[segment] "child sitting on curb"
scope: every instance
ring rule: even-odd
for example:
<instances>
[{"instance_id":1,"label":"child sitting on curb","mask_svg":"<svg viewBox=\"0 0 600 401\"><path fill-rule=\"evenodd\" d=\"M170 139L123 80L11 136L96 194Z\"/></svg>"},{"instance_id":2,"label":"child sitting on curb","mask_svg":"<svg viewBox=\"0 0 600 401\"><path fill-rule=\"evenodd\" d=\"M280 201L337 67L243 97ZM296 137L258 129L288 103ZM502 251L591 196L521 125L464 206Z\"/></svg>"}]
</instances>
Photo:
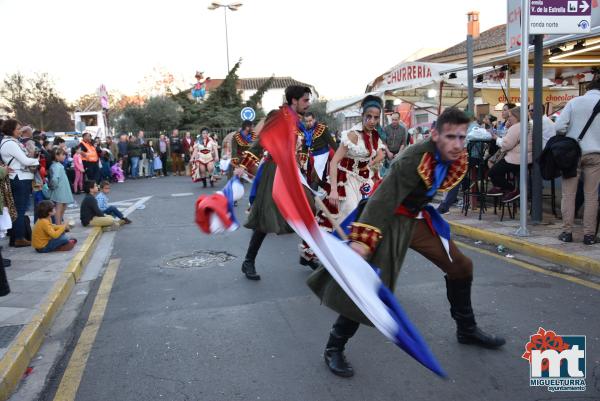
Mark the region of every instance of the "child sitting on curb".
<instances>
[{"instance_id":1,"label":"child sitting on curb","mask_svg":"<svg viewBox=\"0 0 600 401\"><path fill-rule=\"evenodd\" d=\"M109 200L107 196L110 192L110 184L107 180L100 183L100 192L96 195L96 199L98 206L102 213L107 214L120 219L122 224L130 224L131 220L126 217L114 206L109 206Z\"/></svg>"},{"instance_id":2,"label":"child sitting on curb","mask_svg":"<svg viewBox=\"0 0 600 401\"><path fill-rule=\"evenodd\" d=\"M105 216L99 208L95 196L98 192L98 188L95 181L85 181L84 186L85 197L81 204L80 211L80 219L83 226L86 227L89 225L96 227L111 227L115 228L117 225L111 216Z\"/></svg>"},{"instance_id":3,"label":"child sitting on curb","mask_svg":"<svg viewBox=\"0 0 600 401\"><path fill-rule=\"evenodd\" d=\"M56 251L68 251L72 250L77 242L77 239L69 239L64 233L69 230L66 225L56 225L52 224L51 219L56 213L54 202L47 200L43 200L37 206L37 213L38 219L34 226L32 233L32 246L37 252L46 253Z\"/></svg>"}]
</instances>

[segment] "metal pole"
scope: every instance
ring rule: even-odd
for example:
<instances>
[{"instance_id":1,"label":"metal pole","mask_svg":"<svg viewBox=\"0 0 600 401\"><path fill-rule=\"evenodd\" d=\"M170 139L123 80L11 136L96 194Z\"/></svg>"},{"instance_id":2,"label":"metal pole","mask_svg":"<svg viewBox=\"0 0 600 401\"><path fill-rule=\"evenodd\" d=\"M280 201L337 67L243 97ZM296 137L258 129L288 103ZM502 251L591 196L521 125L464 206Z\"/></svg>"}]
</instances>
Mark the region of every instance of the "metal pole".
<instances>
[{"instance_id":1,"label":"metal pole","mask_svg":"<svg viewBox=\"0 0 600 401\"><path fill-rule=\"evenodd\" d=\"M521 35L520 76L521 83L520 94L520 153L520 226L516 233L519 236L528 236L529 234L527 227L527 193L528 151L527 147L528 123L528 95L529 41L528 33L529 19L529 0L521 0Z\"/></svg>"},{"instance_id":2,"label":"metal pole","mask_svg":"<svg viewBox=\"0 0 600 401\"><path fill-rule=\"evenodd\" d=\"M467 57L468 91L468 110L475 115L474 104L474 98L473 75L473 36L469 34L467 36Z\"/></svg>"},{"instance_id":3,"label":"metal pole","mask_svg":"<svg viewBox=\"0 0 600 401\"><path fill-rule=\"evenodd\" d=\"M542 151L542 136L543 90L542 86L543 72L543 35L534 35L534 95L533 99L534 103L533 124L533 139L532 143L533 147L533 161L537 160ZM532 221L538 223L542 222L543 216L543 199L542 195L543 189L541 171L539 164L534 162L532 166Z\"/></svg>"},{"instance_id":4,"label":"metal pole","mask_svg":"<svg viewBox=\"0 0 600 401\"><path fill-rule=\"evenodd\" d=\"M229 59L228 39L227 19L226 15L227 11L227 6L223 6L225 19L225 26L226 40L226 44L227 64L227 72L228 74L230 70Z\"/></svg>"}]
</instances>

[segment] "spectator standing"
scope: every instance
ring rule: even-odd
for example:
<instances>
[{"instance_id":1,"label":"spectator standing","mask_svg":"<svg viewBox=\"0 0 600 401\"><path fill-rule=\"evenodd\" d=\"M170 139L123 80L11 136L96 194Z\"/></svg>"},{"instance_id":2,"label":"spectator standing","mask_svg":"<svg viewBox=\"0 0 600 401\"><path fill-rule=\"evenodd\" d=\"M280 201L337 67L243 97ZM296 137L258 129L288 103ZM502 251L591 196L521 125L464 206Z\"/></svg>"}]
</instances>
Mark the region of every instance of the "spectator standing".
<instances>
[{"instance_id":1,"label":"spectator standing","mask_svg":"<svg viewBox=\"0 0 600 401\"><path fill-rule=\"evenodd\" d=\"M128 150L128 146L127 135L121 134L119 137L119 142L117 143L118 155L118 160L122 160L122 168L125 175L129 175L129 169Z\"/></svg>"},{"instance_id":2,"label":"spectator standing","mask_svg":"<svg viewBox=\"0 0 600 401\"><path fill-rule=\"evenodd\" d=\"M99 208L98 203L95 196L98 192L98 187L95 181L88 180L84 184L85 197L81 204L80 211L80 219L83 226L86 227L90 225L94 227L111 227L114 223L114 219L110 216L105 216Z\"/></svg>"},{"instance_id":3,"label":"spectator standing","mask_svg":"<svg viewBox=\"0 0 600 401\"><path fill-rule=\"evenodd\" d=\"M556 135L556 131L554 122L546 115L545 111L545 107L546 106L542 105L542 150L546 145L546 144L550 138ZM534 105L530 103L528 110L529 114L529 118L533 120Z\"/></svg>"},{"instance_id":4,"label":"spectator standing","mask_svg":"<svg viewBox=\"0 0 600 401\"><path fill-rule=\"evenodd\" d=\"M149 140L146 145L146 153L148 161L148 172L150 177L154 177L155 176L154 165L154 161L157 157L156 152L154 146L154 142L151 140Z\"/></svg>"},{"instance_id":5,"label":"spectator standing","mask_svg":"<svg viewBox=\"0 0 600 401\"><path fill-rule=\"evenodd\" d=\"M21 135L20 142L24 145L27 152L27 156L32 158L36 157L36 151L37 151L35 143L33 139L33 129L29 126L25 126L21 128Z\"/></svg>"},{"instance_id":6,"label":"spectator standing","mask_svg":"<svg viewBox=\"0 0 600 401\"><path fill-rule=\"evenodd\" d=\"M170 148L169 147L169 142L165 135L161 134L159 138L159 142L158 146L159 156L162 166L162 173L163 177L168 175L167 170L167 160Z\"/></svg>"},{"instance_id":7,"label":"spectator standing","mask_svg":"<svg viewBox=\"0 0 600 401\"><path fill-rule=\"evenodd\" d=\"M598 242L595 233L598 209L598 189L600 182L600 116L597 115L583 138L579 143L582 153L576 177L562 179L562 191L561 208L563 223L563 231L558 238L564 242L572 242L573 223L575 212L575 201L579 176L583 173L584 209L583 222L584 244L591 245ZM600 107L600 78L596 78L587 87L587 92L582 96L570 100L562 111L555 125L557 134L577 139L582 132L584 127L592 115L593 108Z\"/></svg>"},{"instance_id":8,"label":"spectator standing","mask_svg":"<svg viewBox=\"0 0 600 401\"><path fill-rule=\"evenodd\" d=\"M83 186L85 171L81 155L81 150L79 147L75 147L72 149L73 155L73 164L75 175L73 186L73 192L76 194L80 194L83 190Z\"/></svg>"},{"instance_id":9,"label":"spectator standing","mask_svg":"<svg viewBox=\"0 0 600 401\"><path fill-rule=\"evenodd\" d=\"M128 147L128 153L131 169L131 177L134 179L139 176L139 163L141 156L142 151L141 150L141 146L137 138L132 135L129 140Z\"/></svg>"},{"instance_id":10,"label":"spectator standing","mask_svg":"<svg viewBox=\"0 0 600 401\"><path fill-rule=\"evenodd\" d=\"M18 141L21 136L20 124L17 120L9 119L2 124L2 132L4 136L0 144L0 156L4 162L9 168L10 185L17 213L13 226L15 240L14 247L25 247L31 245L31 241L26 238L26 234L30 229L29 223L26 214L29 206L29 202L32 191L32 183L34 176L34 170L39 164L38 159L27 157L26 151L23 145Z\"/></svg>"},{"instance_id":11,"label":"spectator standing","mask_svg":"<svg viewBox=\"0 0 600 401\"><path fill-rule=\"evenodd\" d=\"M62 164L66 156L65 152L62 148L58 148L53 151L51 158L52 162L49 170L48 181L48 186L50 190L49 196L50 200L56 203L56 209L55 222L59 225L63 224L63 217L67 205L74 202L69 183L63 164Z\"/></svg>"},{"instance_id":12,"label":"spectator standing","mask_svg":"<svg viewBox=\"0 0 600 401\"><path fill-rule=\"evenodd\" d=\"M191 136L191 132L187 131L182 141L183 157L184 166L185 170L185 175L187 176L191 175L191 166L190 162L194 144L194 141Z\"/></svg>"},{"instance_id":13,"label":"spectator standing","mask_svg":"<svg viewBox=\"0 0 600 401\"><path fill-rule=\"evenodd\" d=\"M88 180L99 181L99 155L97 151L96 147L91 138L91 133L87 132L83 134L83 139L79 146L82 151L81 155L83 162L84 167L86 174Z\"/></svg>"},{"instance_id":14,"label":"spectator standing","mask_svg":"<svg viewBox=\"0 0 600 401\"><path fill-rule=\"evenodd\" d=\"M182 175L183 168L182 163L183 165L183 145L177 129L173 129L172 135L170 139L170 144L171 158L173 166L172 167L173 175Z\"/></svg>"},{"instance_id":15,"label":"spectator standing","mask_svg":"<svg viewBox=\"0 0 600 401\"><path fill-rule=\"evenodd\" d=\"M387 125L384 129L385 136L384 141L386 145L386 157L388 161L393 160L398 153L405 148L408 142L408 136L407 129L403 122L401 122L399 113L395 112L391 115L391 124Z\"/></svg>"},{"instance_id":16,"label":"spectator standing","mask_svg":"<svg viewBox=\"0 0 600 401\"><path fill-rule=\"evenodd\" d=\"M77 239L69 239L65 233L68 229L66 225L58 224L52 224L51 218L56 214L55 206L52 201L44 200L38 204L36 213L39 217L33 229L32 238L32 246L37 252L46 253L56 251L68 251L72 250L77 242Z\"/></svg>"},{"instance_id":17,"label":"spectator standing","mask_svg":"<svg viewBox=\"0 0 600 401\"><path fill-rule=\"evenodd\" d=\"M120 219L123 224L130 224L131 220L126 217L114 206L110 206L109 203L108 195L110 192L110 184L107 180L100 183L100 190L96 196L96 200L99 208L102 213L107 214Z\"/></svg>"},{"instance_id":18,"label":"spectator standing","mask_svg":"<svg viewBox=\"0 0 600 401\"><path fill-rule=\"evenodd\" d=\"M119 157L119 153L118 144L113 140L112 136L110 136L106 138L106 145L111 154L110 157L111 166L117 161Z\"/></svg>"}]
</instances>

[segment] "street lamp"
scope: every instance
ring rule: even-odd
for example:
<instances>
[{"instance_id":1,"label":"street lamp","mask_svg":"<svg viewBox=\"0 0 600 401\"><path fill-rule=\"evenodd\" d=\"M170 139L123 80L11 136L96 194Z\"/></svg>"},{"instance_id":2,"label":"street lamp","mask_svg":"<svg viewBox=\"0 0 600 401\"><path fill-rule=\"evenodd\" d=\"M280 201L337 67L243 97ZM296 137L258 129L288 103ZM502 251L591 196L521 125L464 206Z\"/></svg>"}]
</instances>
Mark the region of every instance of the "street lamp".
<instances>
[{"instance_id":1,"label":"street lamp","mask_svg":"<svg viewBox=\"0 0 600 401\"><path fill-rule=\"evenodd\" d=\"M232 11L236 11L244 4L240 3L226 4L226 5L216 2L212 2L208 7L209 10L215 10L219 8L224 8L225 25L226 41L227 63L227 72L229 73L230 69L229 64L229 55L228 42L227 19L227 9Z\"/></svg>"}]
</instances>

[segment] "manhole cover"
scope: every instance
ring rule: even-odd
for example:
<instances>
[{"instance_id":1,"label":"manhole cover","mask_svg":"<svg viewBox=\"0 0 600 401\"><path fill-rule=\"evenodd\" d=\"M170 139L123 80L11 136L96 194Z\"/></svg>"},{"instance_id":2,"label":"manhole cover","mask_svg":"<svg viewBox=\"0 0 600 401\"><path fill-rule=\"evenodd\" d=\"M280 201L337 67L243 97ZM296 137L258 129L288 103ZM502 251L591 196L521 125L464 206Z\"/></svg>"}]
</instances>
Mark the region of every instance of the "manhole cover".
<instances>
[{"instance_id":1,"label":"manhole cover","mask_svg":"<svg viewBox=\"0 0 600 401\"><path fill-rule=\"evenodd\" d=\"M218 266L222 266L236 257L226 252L212 251L204 250L202 251L197 251L190 255L180 256L166 261L163 265L163 267L172 268L182 268L186 269L191 268L206 268Z\"/></svg>"},{"instance_id":2,"label":"manhole cover","mask_svg":"<svg viewBox=\"0 0 600 401\"><path fill-rule=\"evenodd\" d=\"M5 348L9 345L19 332L24 325L13 325L11 326L6 326L0 327L0 348Z\"/></svg>"}]
</instances>

